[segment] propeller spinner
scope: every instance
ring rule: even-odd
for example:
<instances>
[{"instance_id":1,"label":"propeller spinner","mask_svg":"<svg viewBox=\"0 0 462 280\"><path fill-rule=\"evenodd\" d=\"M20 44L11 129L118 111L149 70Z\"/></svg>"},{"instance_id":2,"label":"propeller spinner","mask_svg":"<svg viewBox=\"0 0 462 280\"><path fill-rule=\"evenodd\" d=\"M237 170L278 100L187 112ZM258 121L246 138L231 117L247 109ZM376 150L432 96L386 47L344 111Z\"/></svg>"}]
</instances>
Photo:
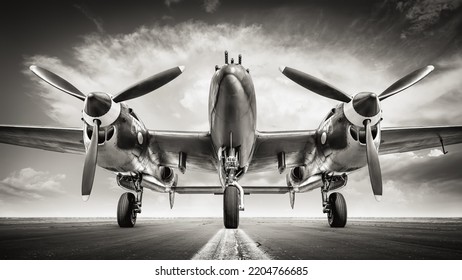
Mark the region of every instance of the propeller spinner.
<instances>
[{"instance_id":1,"label":"propeller spinner","mask_svg":"<svg viewBox=\"0 0 462 280\"><path fill-rule=\"evenodd\" d=\"M380 201L383 192L382 181L382 177L377 147L375 145L371 127L377 124L381 121L381 111L380 102L385 99L398 93L413 85L421 80L434 70L433 65L428 65L405 76L394 83L379 95L368 92L361 92L352 97L340 90L319 79L298 70L288 67L280 67L280 71L288 78L305 88L319 95L339 101L345 102L344 109L345 117L353 124L359 127L364 127L366 134L366 155L370 179L373 192L376 200Z\"/></svg>"},{"instance_id":2,"label":"propeller spinner","mask_svg":"<svg viewBox=\"0 0 462 280\"><path fill-rule=\"evenodd\" d=\"M84 101L83 119L88 125L93 127L90 143L86 152L82 177L82 197L84 201L88 201L92 189L96 168L98 152L98 143L99 129L112 123L116 120L120 113L120 104L117 103L142 96L161 87L179 76L184 70L184 66L175 67L159 73L133 85L113 97L105 93L94 92L85 95L70 83L61 77L46 69L33 65L29 69L36 75L44 81L58 89L83 101Z\"/></svg>"}]
</instances>

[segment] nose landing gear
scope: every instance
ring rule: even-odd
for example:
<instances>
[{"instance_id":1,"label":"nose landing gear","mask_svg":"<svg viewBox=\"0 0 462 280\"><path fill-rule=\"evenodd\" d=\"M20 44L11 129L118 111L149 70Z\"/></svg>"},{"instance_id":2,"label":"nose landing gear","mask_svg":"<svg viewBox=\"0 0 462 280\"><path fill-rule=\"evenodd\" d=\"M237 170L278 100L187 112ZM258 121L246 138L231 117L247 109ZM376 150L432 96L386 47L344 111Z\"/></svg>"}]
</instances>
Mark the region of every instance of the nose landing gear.
<instances>
[{"instance_id":1,"label":"nose landing gear","mask_svg":"<svg viewBox=\"0 0 462 280\"><path fill-rule=\"evenodd\" d=\"M224 218L224 227L230 229L234 229L238 228L239 224L239 193L238 189L234 186L229 186L225 188L224 193L223 207L224 211L223 210Z\"/></svg>"},{"instance_id":2,"label":"nose landing gear","mask_svg":"<svg viewBox=\"0 0 462 280\"><path fill-rule=\"evenodd\" d=\"M244 191L237 181L240 176L244 173L243 169L239 167L238 154L233 147L229 151L229 155L227 155L225 149L221 150L222 153L220 158L222 166L224 172L220 172L220 180L224 186L223 195L224 197L223 202L224 228L234 229L239 227L239 211L244 211Z\"/></svg>"}]
</instances>

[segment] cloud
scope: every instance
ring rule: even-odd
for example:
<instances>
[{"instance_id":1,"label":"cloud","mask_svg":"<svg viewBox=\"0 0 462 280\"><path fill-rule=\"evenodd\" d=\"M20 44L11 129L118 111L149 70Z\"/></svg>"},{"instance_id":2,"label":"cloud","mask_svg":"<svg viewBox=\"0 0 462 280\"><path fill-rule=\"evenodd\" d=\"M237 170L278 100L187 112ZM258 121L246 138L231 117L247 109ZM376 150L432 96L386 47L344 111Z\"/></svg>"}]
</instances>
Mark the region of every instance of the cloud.
<instances>
[{"instance_id":1,"label":"cloud","mask_svg":"<svg viewBox=\"0 0 462 280\"><path fill-rule=\"evenodd\" d=\"M435 70L419 83L391 98L382 103L382 108L384 112L384 118L386 126L394 126L405 125L409 126L420 125L441 125L460 124L462 121L462 112L458 109L460 106L460 97L462 94L462 80L459 78L462 74L462 55L458 54L452 54L445 58L432 62L435 66ZM400 74L393 74L393 78L388 78L388 86L399 79L407 73ZM382 88L386 87L384 82Z\"/></svg>"},{"instance_id":2,"label":"cloud","mask_svg":"<svg viewBox=\"0 0 462 280\"><path fill-rule=\"evenodd\" d=\"M78 9L80 11L90 20L94 23L98 31L98 32L103 33L105 32L103 27L103 23L102 19L93 15L88 8L85 7L81 5L74 4L74 7Z\"/></svg>"},{"instance_id":3,"label":"cloud","mask_svg":"<svg viewBox=\"0 0 462 280\"><path fill-rule=\"evenodd\" d=\"M291 32L290 25L285 25L285 29L274 32L258 24L233 24L229 23L209 24L198 21L188 21L173 25L157 24L141 27L128 34L107 35L93 34L85 36L83 41L71 50L72 58L67 61L47 55L38 55L27 58L26 64L35 63L45 67L68 80L83 92L100 91L115 94L132 84L156 73L177 65L186 65L186 71L172 82L150 94L127 102L137 113L149 128L173 130L208 130L208 92L215 65L223 65L224 59L223 50L228 50L231 57L236 58L240 52L243 56L243 65L249 68L255 85L258 115L257 130L273 130L315 129L321 120L337 102L319 96L290 81L278 71L279 64L297 68L326 81L350 94L365 91L380 92L411 71L427 53L415 53L413 49L398 53L400 57L391 63L387 55L373 57L373 53L364 51L369 41L358 38L352 43L348 38L355 37L354 30L347 29L341 37L326 28L324 36L338 38L335 44L329 44L310 33L308 28L301 33ZM429 157L427 152L388 156L380 158L384 172L385 200L390 199L380 209L392 209L391 213L415 213L416 206L431 205L431 199L438 201L440 208L430 207L421 213L429 213L455 205L453 201L461 198L459 171L454 168L460 165L460 154L450 152L447 156ZM462 64L461 56L457 53L449 53L429 62L436 65L437 70L420 83L383 102L384 119L383 126L423 125L448 125L462 122L460 107ZM40 95L48 115L63 126L80 126L82 102L45 84L34 77L34 86L31 95ZM377 207L372 195L366 167L350 176L362 179L351 180L345 192L352 191L356 216L366 213L377 214L367 207ZM284 177L275 171L263 174L248 174L243 180L244 185L284 185ZM217 184L217 174L197 175L180 177L181 185L197 182L207 185ZM365 195L369 195L372 201L362 204ZM178 197L184 204L189 196ZM204 204L200 197L193 205ZM452 201L445 207L444 198ZM383 45L393 50L394 44ZM426 195L422 200L418 194ZM437 189L438 195L431 194ZM364 196L354 195L354 191ZM256 212L263 213L265 208ZM277 198L267 200L275 202Z\"/></svg>"},{"instance_id":4,"label":"cloud","mask_svg":"<svg viewBox=\"0 0 462 280\"><path fill-rule=\"evenodd\" d=\"M204 0L203 6L204 8L207 13L214 13L218 8L220 4L220 1L218 0Z\"/></svg>"},{"instance_id":5,"label":"cloud","mask_svg":"<svg viewBox=\"0 0 462 280\"><path fill-rule=\"evenodd\" d=\"M164 2L167 7L170 7L172 4L176 4L182 1L183 0L165 0Z\"/></svg>"},{"instance_id":6,"label":"cloud","mask_svg":"<svg viewBox=\"0 0 462 280\"><path fill-rule=\"evenodd\" d=\"M60 194L64 192L62 188L61 181L65 179L66 175L60 174L52 175L47 172L41 171L37 171L31 168L24 168L19 171L11 173L8 177L0 181L0 193L2 197L16 197L33 200L38 199L42 199L44 196L56 194Z\"/></svg>"},{"instance_id":7,"label":"cloud","mask_svg":"<svg viewBox=\"0 0 462 280\"><path fill-rule=\"evenodd\" d=\"M83 124L80 120L83 103L79 100L56 89L43 81L34 75L27 69L22 72L29 77L33 81L35 85L33 90L27 94L33 98L35 98L46 107L44 110L49 117L59 124L64 124L68 126L80 126ZM46 68L57 74L83 90L81 85L89 85L89 87L97 88L96 83L92 81L89 77L75 69L65 64L59 59L55 57L43 56L38 55L27 58L24 63L26 67L28 67L33 64ZM84 91L89 93L89 90Z\"/></svg>"},{"instance_id":8,"label":"cloud","mask_svg":"<svg viewBox=\"0 0 462 280\"><path fill-rule=\"evenodd\" d=\"M396 8L405 14L405 16L409 23L409 27L401 35L402 38L406 38L410 35L415 35L430 30L442 20L446 19L453 11L460 7L462 0L419 0L417 1L402 1L398 2Z\"/></svg>"},{"instance_id":9,"label":"cloud","mask_svg":"<svg viewBox=\"0 0 462 280\"><path fill-rule=\"evenodd\" d=\"M283 38L268 33L259 25L207 24L201 22L191 21L171 26L162 26L142 27L132 33L112 36L88 35L83 43L73 49L73 60L65 62L57 58L41 55L30 57L25 63L41 65L64 77L83 92L102 91L115 94L130 85L153 74L176 65L186 64L186 72L166 86L151 94L129 102L143 118L149 118L152 126L172 130L171 116L178 113L181 117L175 126L179 129L198 128L207 129L207 98L210 80L216 64L220 65L224 62L223 51L228 49L231 57L237 57L238 52L243 54L243 65L250 68L257 93L258 110L262 112L258 120L260 130L281 128L286 129L306 129L316 127L321 119L336 102L318 96L300 87L283 76L278 70L278 65L291 65L328 81L348 92L356 92L362 89L373 88L377 84L387 84L383 81L387 74L371 75L375 70L372 65L347 52L338 57L336 49L330 49L315 45L307 48L303 44L305 38L294 36ZM40 82L33 94L39 94L51 108L47 112L54 120L67 125L80 125L81 102ZM367 82L359 78L368 75ZM350 71L340 71L346 66ZM281 56L281 50L285 55Z\"/></svg>"},{"instance_id":10,"label":"cloud","mask_svg":"<svg viewBox=\"0 0 462 280\"><path fill-rule=\"evenodd\" d=\"M438 190L440 192L454 192L453 188L451 184L459 185L462 179L462 175L459 171L460 160L462 156L462 152L459 150L453 150L458 146L449 146L452 150L447 154L443 156L433 157L428 156L428 151L423 151L417 152L423 155L421 156L410 156L406 154L398 154L381 157L382 169L384 174L384 178L398 178L400 182L407 183L423 184L426 183L437 185L439 185ZM454 191L462 196L462 189Z\"/></svg>"},{"instance_id":11,"label":"cloud","mask_svg":"<svg viewBox=\"0 0 462 280\"><path fill-rule=\"evenodd\" d=\"M444 155L442 151L439 149L432 149L428 154L429 157L439 157L443 155Z\"/></svg>"},{"instance_id":12,"label":"cloud","mask_svg":"<svg viewBox=\"0 0 462 280\"><path fill-rule=\"evenodd\" d=\"M387 57L376 56L371 64L370 55L361 50L369 42L358 39L351 43L349 38L356 36L355 30L347 29L336 44L329 44L305 31L301 33L280 30L276 33L257 24L208 24L198 21L189 21L173 25L157 25L141 27L129 34L106 35L92 34L85 37L84 41L73 49L71 61L63 61L54 57L39 55L27 59L28 64L35 63L46 67L67 79L84 92L101 91L115 94L130 85L153 74L176 65L186 65L186 71L174 81L153 93L129 102L150 126L172 130L171 119L176 118L175 126L179 129L208 129L207 114L209 84L215 65L223 64L223 51L228 49L231 57L237 57L238 52L243 54L243 65L249 68L254 81L257 96L258 126L259 130L292 129L307 129L317 127L322 118L337 102L318 96L302 88L285 77L277 70L280 64L297 68L318 77L351 94L363 91L380 92L409 72L415 69L410 63L412 59L405 54L391 66ZM462 118L460 110L443 111L440 106L433 106L434 101L454 107L458 106L456 100L462 86L459 78L462 73L462 58L456 54L432 62L438 69L423 81L383 103L385 126L428 124L448 124ZM59 123L70 125L80 125L81 102L41 82L32 95L40 95L50 107L47 114ZM288 30L291 25L284 24Z\"/></svg>"}]
</instances>

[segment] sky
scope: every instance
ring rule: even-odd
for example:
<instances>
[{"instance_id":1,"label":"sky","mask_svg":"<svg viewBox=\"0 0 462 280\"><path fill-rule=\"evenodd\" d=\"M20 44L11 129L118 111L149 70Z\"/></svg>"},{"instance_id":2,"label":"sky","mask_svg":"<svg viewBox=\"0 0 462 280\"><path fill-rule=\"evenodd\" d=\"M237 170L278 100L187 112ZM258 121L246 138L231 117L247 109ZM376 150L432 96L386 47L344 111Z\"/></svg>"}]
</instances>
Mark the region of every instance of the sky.
<instances>
[{"instance_id":1,"label":"sky","mask_svg":"<svg viewBox=\"0 0 462 280\"><path fill-rule=\"evenodd\" d=\"M186 66L185 73L155 92L127 102L150 129L208 131L208 92L215 65L224 64L223 51L228 50L231 57L243 56L243 65L249 69L255 85L257 104L257 130L265 131L316 129L327 112L338 103L316 95L290 81L279 72L278 67L284 65L296 68L322 79L352 95L362 91L380 92L407 73L431 63L437 69L420 83L382 102L383 118L382 127L462 124L462 0L380 1L257 1L192 0L140 1L15 1L10 8L1 10L1 77L0 90L3 108L0 112L1 124L67 127L81 127L82 102L39 81L27 68L32 64L42 66L64 77L83 92L101 91L114 94L153 74L178 65ZM80 187L84 157L0 144L0 216L115 216L118 198L124 191L118 187L113 174L98 167L91 198L87 203L81 200ZM372 194L367 169L362 169L350 175L348 185L341 191L347 200L349 217L388 216L462 216L462 145L447 146L448 154L443 156L439 148L380 157L384 184L383 202L377 203ZM222 196L206 195L176 195L174 210L169 209L168 196L146 190L143 201L142 217L222 216ZM241 216L323 217L319 190L296 196L295 210L290 208L288 195L246 195L246 210ZM248 174L241 181L242 185L285 185L285 176L274 170L263 173ZM179 175L179 185L219 185L217 174L187 172Z\"/></svg>"}]
</instances>

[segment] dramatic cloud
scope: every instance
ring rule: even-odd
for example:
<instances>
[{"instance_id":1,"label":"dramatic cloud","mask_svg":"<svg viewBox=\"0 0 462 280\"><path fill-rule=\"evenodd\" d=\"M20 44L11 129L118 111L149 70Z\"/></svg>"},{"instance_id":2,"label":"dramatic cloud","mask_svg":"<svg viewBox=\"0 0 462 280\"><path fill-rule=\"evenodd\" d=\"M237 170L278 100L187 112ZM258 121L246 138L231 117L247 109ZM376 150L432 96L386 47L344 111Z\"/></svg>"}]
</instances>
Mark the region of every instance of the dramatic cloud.
<instances>
[{"instance_id":1,"label":"dramatic cloud","mask_svg":"<svg viewBox=\"0 0 462 280\"><path fill-rule=\"evenodd\" d=\"M432 149L428 154L429 157L439 157L443 155L443 152L440 150L436 149Z\"/></svg>"},{"instance_id":2,"label":"dramatic cloud","mask_svg":"<svg viewBox=\"0 0 462 280\"><path fill-rule=\"evenodd\" d=\"M218 0L204 0L204 8L207 13L214 13L218 8L220 4L220 1Z\"/></svg>"},{"instance_id":3,"label":"dramatic cloud","mask_svg":"<svg viewBox=\"0 0 462 280\"><path fill-rule=\"evenodd\" d=\"M62 174L53 175L43 171L37 171L31 168L25 168L11 174L0 182L0 195L3 197L19 197L25 199L41 199L48 194L58 194L64 192L61 185L61 181L65 179L66 175Z\"/></svg>"},{"instance_id":4,"label":"dramatic cloud","mask_svg":"<svg viewBox=\"0 0 462 280\"><path fill-rule=\"evenodd\" d=\"M324 12L312 17L292 9L270 11L266 24L248 23L208 23L193 20L177 23L172 17L170 26L163 23L143 26L128 34L93 34L85 36L82 42L69 51L72 56L67 60L46 55L37 55L26 58L25 64L38 64L64 77L83 92L102 91L114 95L130 85L156 73L178 65L186 65L186 71L176 79L155 92L128 102L150 129L185 130L208 130L208 92L215 65L224 64L224 49L236 59L240 52L243 56L243 66L248 67L253 78L257 97L258 130L274 130L315 129L325 115L337 102L319 96L290 81L278 71L279 64L297 68L326 81L352 95L361 91L371 91L379 93L400 78L419 67L429 64L437 66L435 72L418 84L383 102L384 126L462 124L462 113L460 109L462 62L461 52L449 52L443 47L435 49L433 44L449 45L455 33L450 30L444 40L420 41L416 39L411 44L399 38L400 32L410 32L394 25L390 27L394 34L381 31L386 29L374 15L342 22L343 18ZM367 169L353 173L345 192L352 205L352 215L396 215L410 213L452 215L460 214L461 210L457 203L462 197L458 167L462 156L456 152L443 156L436 150L381 157L384 182L384 202L378 206L372 196ZM45 84L28 72L34 83L30 95L39 95L49 117L62 126L81 126L82 102ZM298 212L289 211L287 199L279 196L251 196L248 200L248 210L244 215L256 215L299 216L320 214L319 191L297 197ZM179 195L174 212L156 209L155 215L220 215L221 199L216 197ZM410 29L435 27L447 9L454 10L456 6L438 8L433 12L404 6L399 8L413 22L423 21L430 22ZM284 175L273 172L249 174L242 181L242 185L285 185ZM219 183L216 174L187 173L180 176L180 185L213 185ZM167 195L155 194L147 201L167 207ZM219 1L205 1L204 8L208 12L216 11ZM180 1L164 1L169 6ZM425 1L421 1L425 7L432 6Z\"/></svg>"},{"instance_id":5,"label":"dramatic cloud","mask_svg":"<svg viewBox=\"0 0 462 280\"><path fill-rule=\"evenodd\" d=\"M458 124L462 123L462 112L459 108L462 94L462 81L460 78L462 75L462 56L459 54L454 54L449 57L433 62L437 69L421 82L396 96L392 99L383 102L384 118L387 123L392 126L403 125L441 125ZM401 78L397 76L395 79Z\"/></svg>"},{"instance_id":6,"label":"dramatic cloud","mask_svg":"<svg viewBox=\"0 0 462 280\"><path fill-rule=\"evenodd\" d=\"M383 200L379 203L374 201L370 185L368 172L365 168L351 174L348 186L343 190L347 200L357 201L349 204L349 213L353 216L408 216L410 212L414 216L426 217L431 216L459 216L461 212L460 201L462 194L460 183L462 176L458 170L460 165L461 151L435 158L430 156L426 150L418 153L409 153L389 155L380 157L383 176Z\"/></svg>"},{"instance_id":7,"label":"dramatic cloud","mask_svg":"<svg viewBox=\"0 0 462 280\"><path fill-rule=\"evenodd\" d=\"M418 34L422 32L426 32L447 18L448 14L460 7L462 3L462 0L418 0L416 1L401 1L397 3L397 9L405 14L407 20L409 21L410 25L408 29L402 33L402 37L404 38L410 35Z\"/></svg>"},{"instance_id":8,"label":"dramatic cloud","mask_svg":"<svg viewBox=\"0 0 462 280\"><path fill-rule=\"evenodd\" d=\"M236 57L238 53L243 53L243 65L249 67L255 83L259 113L258 126L260 130L289 129L306 129L316 127L321 119L336 102L318 96L300 87L283 76L277 69L278 65L288 65L298 68L322 79L352 94L361 91L373 91L380 92L402 76L383 68L387 63L386 59L370 64L368 58L356 55L354 47L344 49L341 56L337 47L326 48L315 42L306 47L304 35L283 37L267 32L259 25L243 25L223 24L211 25L200 22L191 21L173 26L161 26L143 27L130 34L111 36L90 35L85 38L85 42L73 49L74 61L62 61L56 57L35 56L28 59L26 63L42 65L64 77L84 92L101 91L115 94L130 85L157 72L181 64L186 65L186 72L166 86L151 94L129 102L149 125L164 129L172 129L172 120L178 129L207 129L207 103L209 85L214 65L223 63L223 50L230 50L230 57ZM448 124L461 117L460 110L443 111L438 107L432 105L434 101L440 102L451 101L452 95L461 93L462 58L456 56L435 62L445 70L439 75L434 75L383 104L385 125L398 125L404 123L422 124L426 121L436 124ZM54 119L65 125L80 125L81 102L41 82L37 90L51 108L46 112ZM458 106L456 102L447 102L450 107Z\"/></svg>"}]
</instances>

